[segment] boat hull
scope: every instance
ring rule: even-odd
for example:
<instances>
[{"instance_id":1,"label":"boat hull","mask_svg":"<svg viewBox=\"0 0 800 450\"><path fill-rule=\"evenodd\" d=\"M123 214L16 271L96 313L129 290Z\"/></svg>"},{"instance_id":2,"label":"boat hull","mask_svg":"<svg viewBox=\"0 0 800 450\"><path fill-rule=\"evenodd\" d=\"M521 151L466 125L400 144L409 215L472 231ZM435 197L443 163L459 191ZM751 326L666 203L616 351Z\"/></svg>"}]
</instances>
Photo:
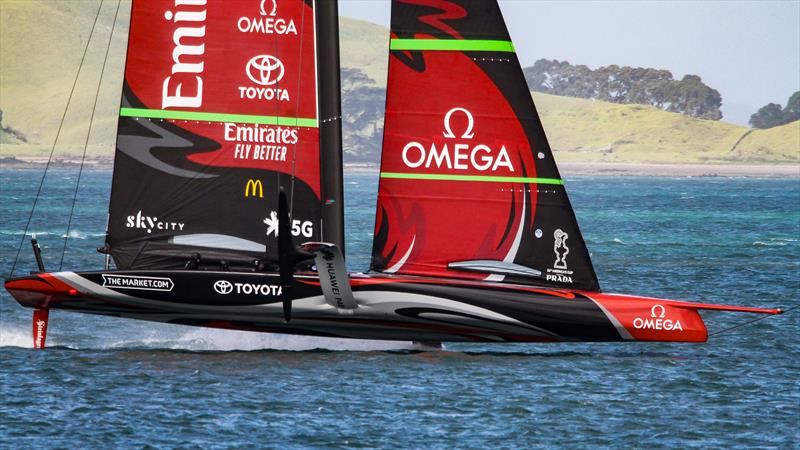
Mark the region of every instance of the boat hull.
<instances>
[{"instance_id":1,"label":"boat hull","mask_svg":"<svg viewBox=\"0 0 800 450\"><path fill-rule=\"evenodd\" d=\"M351 274L350 282L358 307L354 309L341 309L330 305L324 297L316 274L300 274L295 277L297 284L286 292L292 299L292 321L284 322L279 274L201 271L124 271L43 273L6 281L6 288L21 305L41 310L55 309L185 325L264 332L365 339L459 342L578 342L655 341L704 342L709 334L697 309L747 310L751 312L775 312L771 310L729 307L591 292L558 290L500 283L480 283L463 280L397 276L382 274Z\"/></svg>"}]
</instances>

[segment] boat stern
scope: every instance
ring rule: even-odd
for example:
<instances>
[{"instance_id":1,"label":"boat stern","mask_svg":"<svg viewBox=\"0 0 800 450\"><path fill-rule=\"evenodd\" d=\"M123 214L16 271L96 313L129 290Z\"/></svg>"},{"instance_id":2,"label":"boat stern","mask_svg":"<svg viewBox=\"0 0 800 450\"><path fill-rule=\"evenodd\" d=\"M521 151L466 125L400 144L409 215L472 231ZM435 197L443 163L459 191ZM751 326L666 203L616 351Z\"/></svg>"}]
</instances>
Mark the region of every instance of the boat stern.
<instances>
[{"instance_id":1,"label":"boat stern","mask_svg":"<svg viewBox=\"0 0 800 450\"><path fill-rule=\"evenodd\" d=\"M58 302L72 298L78 294L77 290L71 286L61 281L51 273L39 273L27 277L10 279L5 281L5 288L19 304L25 307L40 309L46 309Z\"/></svg>"},{"instance_id":2,"label":"boat stern","mask_svg":"<svg viewBox=\"0 0 800 450\"><path fill-rule=\"evenodd\" d=\"M597 304L614 324L622 337L627 340L677 342L706 342L708 338L708 330L699 312L701 310L709 310L769 314L781 314L781 309L756 308L698 303L618 294L586 293L589 298Z\"/></svg>"}]
</instances>

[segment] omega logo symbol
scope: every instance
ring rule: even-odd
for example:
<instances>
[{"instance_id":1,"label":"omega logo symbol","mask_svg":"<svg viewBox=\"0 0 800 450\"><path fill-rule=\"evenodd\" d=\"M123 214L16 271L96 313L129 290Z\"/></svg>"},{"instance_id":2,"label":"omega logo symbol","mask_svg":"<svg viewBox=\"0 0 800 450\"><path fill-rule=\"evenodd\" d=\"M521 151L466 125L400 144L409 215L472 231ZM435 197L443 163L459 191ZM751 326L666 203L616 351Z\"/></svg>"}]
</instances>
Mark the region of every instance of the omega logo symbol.
<instances>
[{"instance_id":1,"label":"omega logo symbol","mask_svg":"<svg viewBox=\"0 0 800 450\"><path fill-rule=\"evenodd\" d=\"M260 7L260 15L264 16L268 15L270 16L274 16L276 15L277 5L277 0L271 0L272 5L272 9L268 14L266 11L266 3L270 0L261 0Z\"/></svg>"},{"instance_id":2,"label":"omega logo symbol","mask_svg":"<svg viewBox=\"0 0 800 450\"><path fill-rule=\"evenodd\" d=\"M444 126L445 130L442 135L446 138L455 138L456 136L453 132L451 126L451 119L453 114L457 112L463 113L466 117L468 121L466 130L464 132L461 136L462 139L472 139L474 136L473 130L474 126L474 119L472 114L467 109L459 107L455 107L447 112L444 118Z\"/></svg>"},{"instance_id":3,"label":"omega logo symbol","mask_svg":"<svg viewBox=\"0 0 800 450\"><path fill-rule=\"evenodd\" d=\"M651 317L654 318L664 318L665 316L665 307L659 304L655 304L651 309ZM658 313L655 311L660 311L660 313L656 314Z\"/></svg>"}]
</instances>

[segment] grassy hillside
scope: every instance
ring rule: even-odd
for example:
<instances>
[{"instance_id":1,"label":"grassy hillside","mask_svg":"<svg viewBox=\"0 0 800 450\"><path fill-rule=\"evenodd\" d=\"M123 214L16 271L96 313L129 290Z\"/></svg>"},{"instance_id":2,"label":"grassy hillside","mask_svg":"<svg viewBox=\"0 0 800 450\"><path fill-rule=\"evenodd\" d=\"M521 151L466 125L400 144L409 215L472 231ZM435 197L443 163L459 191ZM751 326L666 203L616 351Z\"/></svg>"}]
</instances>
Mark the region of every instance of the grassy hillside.
<instances>
[{"instance_id":1,"label":"grassy hillside","mask_svg":"<svg viewBox=\"0 0 800 450\"><path fill-rule=\"evenodd\" d=\"M340 18L340 35L341 65L345 67L356 68L364 72L375 81L378 86L385 88L387 79L389 36L388 30L382 26L359 20Z\"/></svg>"},{"instance_id":2,"label":"grassy hillside","mask_svg":"<svg viewBox=\"0 0 800 450\"><path fill-rule=\"evenodd\" d=\"M31 145L3 145L2 154L23 154L37 151L52 144L72 86L97 10L98 1L71 0L58 2L34 0L0 0L0 108L3 112L4 125L13 127L23 133ZM89 47L83 69L76 85L71 107L67 114L59 146L76 153L83 146L116 5L106 1ZM121 7L100 94L91 144L93 152L108 152L113 136L120 94L130 5L128 0Z\"/></svg>"},{"instance_id":3,"label":"grassy hillside","mask_svg":"<svg viewBox=\"0 0 800 450\"><path fill-rule=\"evenodd\" d=\"M798 161L800 150L800 120L785 125L765 130L754 130L742 139L733 152L733 157L738 160L744 160L756 162L777 161Z\"/></svg>"},{"instance_id":4,"label":"grassy hillside","mask_svg":"<svg viewBox=\"0 0 800 450\"><path fill-rule=\"evenodd\" d=\"M665 163L742 162L798 162L800 158L800 121L772 129L751 131L744 127L722 122L695 119L645 106L617 104L535 93L534 96L552 147L560 161L648 162ZM23 143L0 132L0 156L23 156L46 155L54 139L97 9L97 0L0 0L0 108L3 112L3 125L22 132L29 143ZM88 123L116 5L106 1L79 78L57 150L58 155L81 153L88 129ZM98 107L89 147L89 155L111 155L120 93L130 5L130 0L123 0L100 92ZM381 88L386 82L388 32L385 28L366 22L342 18L340 22L342 66L362 70Z\"/></svg>"},{"instance_id":5,"label":"grassy hillside","mask_svg":"<svg viewBox=\"0 0 800 450\"><path fill-rule=\"evenodd\" d=\"M694 119L680 114L667 112L649 106L622 104L534 93L534 97L549 139L559 161L584 162L711 163L742 162L800 162L800 121L768 130L754 130L724 122Z\"/></svg>"}]
</instances>

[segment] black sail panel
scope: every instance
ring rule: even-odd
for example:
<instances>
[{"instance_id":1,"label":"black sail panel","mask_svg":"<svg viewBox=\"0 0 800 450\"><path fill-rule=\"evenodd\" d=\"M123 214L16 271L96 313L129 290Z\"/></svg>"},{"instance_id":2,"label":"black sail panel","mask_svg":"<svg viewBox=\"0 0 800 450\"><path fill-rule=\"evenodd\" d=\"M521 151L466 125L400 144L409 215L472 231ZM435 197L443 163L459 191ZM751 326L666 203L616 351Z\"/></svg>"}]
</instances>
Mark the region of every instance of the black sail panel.
<instances>
[{"instance_id":1,"label":"black sail panel","mask_svg":"<svg viewBox=\"0 0 800 450\"><path fill-rule=\"evenodd\" d=\"M501 281L590 290L600 290L591 261L496 0L393 0L385 128L372 263L372 269L384 272Z\"/></svg>"}]
</instances>

